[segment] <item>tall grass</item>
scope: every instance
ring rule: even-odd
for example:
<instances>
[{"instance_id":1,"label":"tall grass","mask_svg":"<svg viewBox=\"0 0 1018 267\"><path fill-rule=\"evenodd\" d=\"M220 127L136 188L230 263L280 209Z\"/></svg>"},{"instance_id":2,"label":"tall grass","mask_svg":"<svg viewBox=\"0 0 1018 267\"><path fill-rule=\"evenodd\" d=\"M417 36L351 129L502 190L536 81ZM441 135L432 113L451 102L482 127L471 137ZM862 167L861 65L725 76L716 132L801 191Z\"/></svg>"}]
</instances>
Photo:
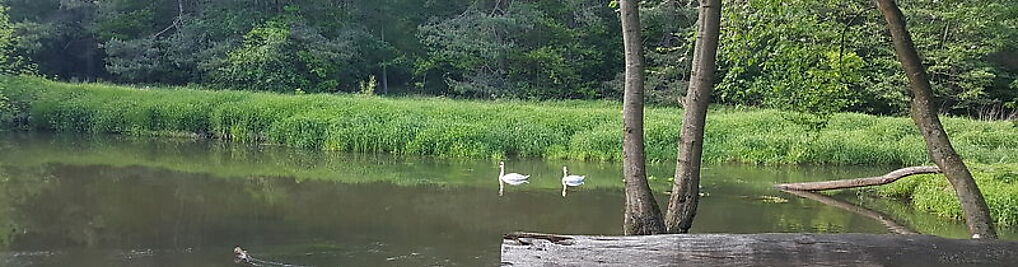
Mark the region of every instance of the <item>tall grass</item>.
<instances>
[{"instance_id":1,"label":"tall grass","mask_svg":"<svg viewBox=\"0 0 1018 267\"><path fill-rule=\"evenodd\" d=\"M436 98L388 98L345 95L287 95L231 91L211 91L176 88L145 89L99 84L70 84L25 77L0 77L0 87L28 126L36 129L66 132L131 134L190 133L240 142L267 143L315 149L474 158L535 157L593 160L619 160L621 144L621 109L619 103L598 101L473 101ZM915 165L929 162L922 139L909 119L848 113L835 115L826 128L815 132L785 120L779 111L722 109L710 113L706 130L704 159L709 162L738 162L776 164L876 164ZM1018 130L1012 123L979 121L947 117L944 121L954 144L966 160L989 163L1018 161ZM682 111L676 108L648 108L646 121L647 157L651 160L674 160Z\"/></svg>"},{"instance_id":2,"label":"tall grass","mask_svg":"<svg viewBox=\"0 0 1018 267\"><path fill-rule=\"evenodd\" d=\"M879 194L885 196L906 199L916 208L945 217L961 219L963 214L953 188L942 174L935 175L922 175L914 177L910 177L877 189ZM985 198L993 218L998 225L1007 226L1018 225L1018 164L994 164L990 165L974 164L970 169Z\"/></svg>"}]
</instances>

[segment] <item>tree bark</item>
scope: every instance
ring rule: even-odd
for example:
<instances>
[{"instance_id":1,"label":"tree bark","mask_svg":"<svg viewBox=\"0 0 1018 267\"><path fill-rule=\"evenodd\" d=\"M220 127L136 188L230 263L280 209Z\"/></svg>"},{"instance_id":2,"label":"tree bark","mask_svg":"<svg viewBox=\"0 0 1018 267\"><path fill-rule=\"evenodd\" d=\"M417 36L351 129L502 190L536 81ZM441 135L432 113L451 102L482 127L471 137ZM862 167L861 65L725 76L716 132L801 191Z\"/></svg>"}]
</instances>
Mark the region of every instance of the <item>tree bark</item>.
<instances>
[{"instance_id":1,"label":"tree bark","mask_svg":"<svg viewBox=\"0 0 1018 267\"><path fill-rule=\"evenodd\" d=\"M645 167L643 124L644 94L644 65L643 60L641 30L638 12L639 5L637 0L620 0L621 21L625 52L625 88L623 104L623 173L625 181L625 191L624 234L629 235L642 235L663 233L665 230L660 211L647 181Z\"/></svg>"},{"instance_id":2,"label":"tree bark","mask_svg":"<svg viewBox=\"0 0 1018 267\"><path fill-rule=\"evenodd\" d=\"M523 234L508 235L501 242L501 266L734 266L915 266L919 267L944 266L1013 266L1018 260L1018 241L951 239L925 235L825 234L777 233L773 234L673 234L642 236L590 236Z\"/></svg>"},{"instance_id":3,"label":"tree bark","mask_svg":"<svg viewBox=\"0 0 1018 267\"><path fill-rule=\"evenodd\" d=\"M969 230L973 234L973 238L997 238L988 208L979 189L967 167L953 148L947 135L943 128L933 103L934 99L929 80L906 26L903 15L894 0L876 0L877 5L885 17L898 56L909 80L909 86L913 96L911 104L911 116L925 139L928 152L933 160L940 168L954 188L962 208Z\"/></svg>"},{"instance_id":4,"label":"tree bark","mask_svg":"<svg viewBox=\"0 0 1018 267\"><path fill-rule=\"evenodd\" d=\"M705 122L716 69L716 56L719 43L720 18L721 14L721 0L700 0L699 15L699 24L692 65L691 78L683 106L685 110L682 125L681 135L678 146L678 156L675 173L675 183L673 187L673 192L668 203L666 222L667 231L671 233L687 233L692 224L698 205L701 160Z\"/></svg>"},{"instance_id":5,"label":"tree bark","mask_svg":"<svg viewBox=\"0 0 1018 267\"><path fill-rule=\"evenodd\" d=\"M928 174L941 173L940 168L936 166L918 166L914 167L903 168L893 171L881 176L864 178L841 180L814 182L780 184L773 186L779 189L785 190L806 191L820 191L840 189L863 187L882 185L891 183L908 176L922 174Z\"/></svg>"}]
</instances>

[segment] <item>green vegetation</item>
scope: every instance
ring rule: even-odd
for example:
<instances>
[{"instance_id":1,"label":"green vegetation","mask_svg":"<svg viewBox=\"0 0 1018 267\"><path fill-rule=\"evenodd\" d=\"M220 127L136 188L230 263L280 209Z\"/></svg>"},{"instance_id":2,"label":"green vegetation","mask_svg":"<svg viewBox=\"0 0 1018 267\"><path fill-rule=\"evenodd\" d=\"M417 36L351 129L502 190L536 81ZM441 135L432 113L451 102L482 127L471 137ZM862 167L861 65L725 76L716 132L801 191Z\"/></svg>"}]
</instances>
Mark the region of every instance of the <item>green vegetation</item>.
<instances>
[{"instance_id":1,"label":"green vegetation","mask_svg":"<svg viewBox=\"0 0 1018 267\"><path fill-rule=\"evenodd\" d=\"M316 149L453 157L500 158L509 156L603 160L618 160L621 140L619 105L613 102L575 101L524 102L518 101L470 101L435 98L387 98L353 95L287 95L233 91L208 91L179 88L135 88L96 84L70 84L23 77L1 77L0 86L16 108L8 117L26 118L21 123L37 129L67 132L136 134L190 133L242 142L265 143ZM881 164L910 165L928 163L922 139L909 119L849 113L835 114L825 128L816 132L782 118L784 113L772 110L715 109L709 117L704 157L707 162L740 162L774 164ZM979 121L946 117L945 123L956 147L967 160L986 163L1013 162L1018 158L1018 132L1012 123ZM674 160L681 110L674 108L649 108L647 114L647 153L650 160Z\"/></svg>"},{"instance_id":2,"label":"green vegetation","mask_svg":"<svg viewBox=\"0 0 1018 267\"><path fill-rule=\"evenodd\" d=\"M104 1L0 0L0 130L19 128L97 134L188 136L310 149L489 159L515 157L612 161L620 159L621 127L618 99L622 93L623 49L618 12L609 1L567 0L496 1L453 0L443 1L395 0L360 1L312 0L262 1L238 0L108 0ZM889 42L884 19L867 1L724 0L717 82L711 99L718 105L708 118L703 158L707 162L738 162L762 164L861 164L914 165L930 163L922 138L908 118L873 116L907 114L909 98L902 69ZM973 169L999 225L1018 225L1018 187L1014 184L1018 158L1018 41L1018 6L1011 0L916 0L902 4L908 25L929 76L936 103L955 148ZM646 139L648 160L664 162L675 159L682 110L675 107L689 81L697 1L642 0L641 20L646 66ZM879 190L881 195L909 199L915 206L941 216L960 218L960 208L944 178L922 175ZM296 163L283 167L255 164L228 172L323 177L337 170L316 173L304 172ZM174 169L197 168L174 160L122 159L120 164L154 165ZM458 183L463 181L400 180L393 174L379 174L398 183ZM101 157L69 158L65 161L117 161ZM132 86L74 81L112 81ZM46 79L16 76L41 73ZM376 97L381 96L438 96L442 97Z\"/></svg>"},{"instance_id":3,"label":"green vegetation","mask_svg":"<svg viewBox=\"0 0 1018 267\"><path fill-rule=\"evenodd\" d=\"M835 112L842 108L869 113L902 113L908 109L909 96L904 88L906 79L888 38L883 18L869 1L764 0L736 1L728 0L719 57L723 80L718 87L716 95L722 103L758 103L787 110ZM943 112L976 115L969 107L988 106L1005 106L1014 109L1018 103L1018 91L1007 82L1018 78L1018 62L1003 59L1018 54L1018 47L1015 43L1018 7L1007 1L970 2L957 0L931 1L900 1L916 46L926 65L933 88Z\"/></svg>"},{"instance_id":4,"label":"green vegetation","mask_svg":"<svg viewBox=\"0 0 1018 267\"><path fill-rule=\"evenodd\" d=\"M12 72L13 63L15 62L13 52L15 40L13 25L10 22L7 12L9 8L5 6L0 5L0 73L5 74Z\"/></svg>"},{"instance_id":5,"label":"green vegetation","mask_svg":"<svg viewBox=\"0 0 1018 267\"><path fill-rule=\"evenodd\" d=\"M434 1L406 0L343 1L331 0L254 1L250 0L115 0L93 1L40 0L2 0L0 4L10 7L11 27L0 26L0 36L9 31L18 40L9 44L16 54L38 65L40 73L61 80L103 80L132 84L202 85L206 87L283 92L357 92L373 75L378 80L378 93L486 98L545 99L618 99L621 95L623 57L618 14L606 1L574 0L492 1L456 0ZM822 117L843 110L873 114L906 114L909 99L904 86L906 80L888 39L883 19L870 1L797 0L726 0L718 61L718 85L713 98L718 103L817 112ZM955 115L1008 118L1018 106L1018 6L1011 0L915 0L901 3L943 112ZM643 0L640 9L647 63L647 96L650 103L674 105L689 79L697 1Z\"/></svg>"},{"instance_id":6,"label":"green vegetation","mask_svg":"<svg viewBox=\"0 0 1018 267\"><path fill-rule=\"evenodd\" d=\"M963 218L959 203L953 189L943 175L920 175L913 177L909 177L877 189L879 194L883 196L908 199L914 207L941 216L958 219ZM1018 225L1018 164L994 164L990 165L976 164L970 167L976 181L983 193L996 224L1003 226L1009 226Z\"/></svg>"}]
</instances>

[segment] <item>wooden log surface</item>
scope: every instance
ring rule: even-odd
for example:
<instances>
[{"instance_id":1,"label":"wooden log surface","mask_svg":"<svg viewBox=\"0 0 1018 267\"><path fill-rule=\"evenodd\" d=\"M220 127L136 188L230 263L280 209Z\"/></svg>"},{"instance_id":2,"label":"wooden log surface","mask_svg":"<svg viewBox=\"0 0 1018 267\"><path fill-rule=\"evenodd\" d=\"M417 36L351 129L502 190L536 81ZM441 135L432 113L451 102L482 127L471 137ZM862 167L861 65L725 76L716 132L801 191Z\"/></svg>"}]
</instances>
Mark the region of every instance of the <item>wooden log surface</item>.
<instances>
[{"instance_id":1,"label":"wooden log surface","mask_svg":"<svg viewBox=\"0 0 1018 267\"><path fill-rule=\"evenodd\" d=\"M926 235L827 234L680 234L637 236L587 236L518 233L505 235L501 249L501 266L1018 266L1018 242L972 239L950 239Z\"/></svg>"},{"instance_id":2,"label":"wooden log surface","mask_svg":"<svg viewBox=\"0 0 1018 267\"><path fill-rule=\"evenodd\" d=\"M922 174L926 174L941 173L940 167L934 166L917 166L904 168L893 171L881 176L864 178L840 180L812 182L780 184L773 186L779 189L785 190L808 191L819 191L841 189L881 185L891 183L907 176Z\"/></svg>"}]
</instances>

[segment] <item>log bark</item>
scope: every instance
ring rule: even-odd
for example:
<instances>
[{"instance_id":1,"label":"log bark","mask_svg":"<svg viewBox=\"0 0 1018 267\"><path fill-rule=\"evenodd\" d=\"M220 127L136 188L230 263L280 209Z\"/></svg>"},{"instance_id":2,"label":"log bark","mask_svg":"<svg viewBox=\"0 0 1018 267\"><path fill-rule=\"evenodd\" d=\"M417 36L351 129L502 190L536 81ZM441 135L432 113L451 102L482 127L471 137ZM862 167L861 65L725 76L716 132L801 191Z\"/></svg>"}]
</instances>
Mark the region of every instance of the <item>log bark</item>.
<instances>
[{"instance_id":1,"label":"log bark","mask_svg":"<svg viewBox=\"0 0 1018 267\"><path fill-rule=\"evenodd\" d=\"M915 234L920 234L911 229L895 221L889 216L885 214L862 207L846 202L830 197L810 192L789 190L784 192L801 197L816 201L828 206L834 207L870 218L884 225L890 233L906 235Z\"/></svg>"},{"instance_id":2,"label":"log bark","mask_svg":"<svg viewBox=\"0 0 1018 267\"><path fill-rule=\"evenodd\" d=\"M619 0L625 55L625 89L623 103L623 171L625 183L625 193L624 234L629 235L642 235L663 233L665 229L659 208L647 181L645 166L643 121L644 123L644 67L642 49L641 29L639 19L639 0Z\"/></svg>"},{"instance_id":3,"label":"log bark","mask_svg":"<svg viewBox=\"0 0 1018 267\"><path fill-rule=\"evenodd\" d=\"M864 178L841 180L814 182L780 184L773 186L779 189L785 190L806 191L820 191L842 189L882 185L891 183L908 176L922 174L926 174L941 173L940 168L936 166L919 166L904 168L893 171L881 176Z\"/></svg>"},{"instance_id":4,"label":"log bark","mask_svg":"<svg viewBox=\"0 0 1018 267\"><path fill-rule=\"evenodd\" d=\"M987 205L981 192L968 169L953 147L939 119L934 103L934 97L929 80L920 58L907 29L903 14L894 0L876 0L877 6L883 14L887 23L897 55L909 80L909 86L912 92L911 111L911 116L925 139L928 152L933 160L941 169L954 188L960 203L968 227L974 238L996 238L997 236Z\"/></svg>"},{"instance_id":5,"label":"log bark","mask_svg":"<svg viewBox=\"0 0 1018 267\"><path fill-rule=\"evenodd\" d=\"M675 182L672 189L673 193L669 199L665 223L668 233L686 233L692 225L697 209L699 197L699 184L704 132L708 106L714 82L714 76L716 69L716 58L719 41L721 6L721 0L700 0L697 39L694 47L695 51L692 63L691 78L683 106L684 112L675 173Z\"/></svg>"},{"instance_id":6,"label":"log bark","mask_svg":"<svg viewBox=\"0 0 1018 267\"><path fill-rule=\"evenodd\" d=\"M1018 241L950 239L926 235L825 234L667 234L646 236L584 236L552 235L563 239L554 242L539 238L504 238L501 248L501 266L925 266L1013 266L1018 260Z\"/></svg>"}]
</instances>

